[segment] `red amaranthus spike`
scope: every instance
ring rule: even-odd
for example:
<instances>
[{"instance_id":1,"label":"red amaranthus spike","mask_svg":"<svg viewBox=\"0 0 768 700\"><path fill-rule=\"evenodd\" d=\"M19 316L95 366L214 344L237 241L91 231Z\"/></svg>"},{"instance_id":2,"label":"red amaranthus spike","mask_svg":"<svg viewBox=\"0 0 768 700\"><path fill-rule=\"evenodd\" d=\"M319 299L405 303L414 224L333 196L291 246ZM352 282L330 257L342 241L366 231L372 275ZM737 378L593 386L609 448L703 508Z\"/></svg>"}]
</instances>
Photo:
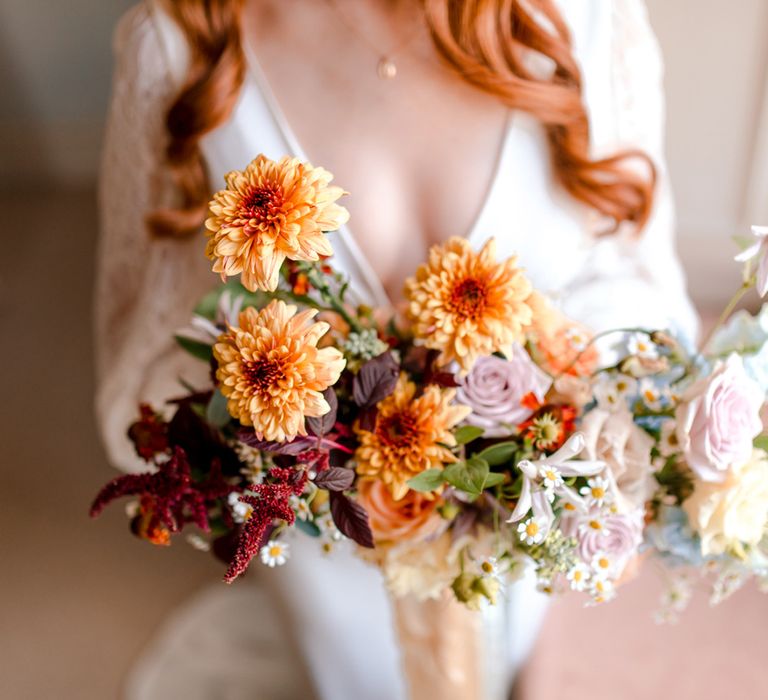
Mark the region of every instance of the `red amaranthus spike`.
<instances>
[{"instance_id":1,"label":"red amaranthus spike","mask_svg":"<svg viewBox=\"0 0 768 700\"><path fill-rule=\"evenodd\" d=\"M156 473L128 474L117 477L101 489L90 509L90 517L97 517L108 504L120 497L135 495L141 496L143 516L147 519L142 528L148 532L157 532L164 528L173 533L178 532L186 522L192 522L205 531L209 531L207 502L223 496L235 489L223 479L218 461L213 462L210 477L204 482L195 485L191 479L189 464L184 451L177 447L169 460L159 465Z\"/></svg>"},{"instance_id":2,"label":"red amaranthus spike","mask_svg":"<svg viewBox=\"0 0 768 700\"><path fill-rule=\"evenodd\" d=\"M224 577L224 582L231 583L247 569L250 562L259 551L263 543L265 533L275 520L281 520L291 525L295 522L295 514L289 503L290 495L300 495L304 490L307 480L307 472L303 470L276 467L271 469L268 476L275 481L250 487L255 495L244 495L239 499L252 507L253 511L250 517L243 526L233 558Z\"/></svg>"}]
</instances>

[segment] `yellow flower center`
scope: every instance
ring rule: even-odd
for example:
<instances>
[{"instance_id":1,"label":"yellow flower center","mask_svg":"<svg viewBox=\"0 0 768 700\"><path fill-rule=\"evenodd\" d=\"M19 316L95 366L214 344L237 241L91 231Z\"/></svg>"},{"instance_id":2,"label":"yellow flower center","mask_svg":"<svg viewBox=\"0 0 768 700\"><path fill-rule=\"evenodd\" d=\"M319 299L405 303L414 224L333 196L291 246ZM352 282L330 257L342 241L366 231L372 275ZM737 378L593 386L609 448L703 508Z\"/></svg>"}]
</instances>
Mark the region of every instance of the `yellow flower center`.
<instances>
[{"instance_id":1,"label":"yellow flower center","mask_svg":"<svg viewBox=\"0 0 768 700\"><path fill-rule=\"evenodd\" d=\"M557 479L557 473L553 471L550 470L546 472L546 478L551 481L555 482Z\"/></svg>"},{"instance_id":2,"label":"yellow flower center","mask_svg":"<svg viewBox=\"0 0 768 700\"><path fill-rule=\"evenodd\" d=\"M526 527L526 534L531 537L536 536L539 531L539 527L537 523L533 522L529 522Z\"/></svg>"},{"instance_id":3,"label":"yellow flower center","mask_svg":"<svg viewBox=\"0 0 768 700\"><path fill-rule=\"evenodd\" d=\"M608 559L603 557L602 557L598 559L597 563L599 568L603 569L607 569L609 567L610 563Z\"/></svg>"},{"instance_id":4,"label":"yellow flower center","mask_svg":"<svg viewBox=\"0 0 768 700\"><path fill-rule=\"evenodd\" d=\"M282 553L282 548L279 546L272 546L269 550L269 555L272 557L277 557L281 555Z\"/></svg>"},{"instance_id":5,"label":"yellow flower center","mask_svg":"<svg viewBox=\"0 0 768 700\"><path fill-rule=\"evenodd\" d=\"M267 183L253 189L243 200L240 209L242 217L254 222L258 225L271 222L274 218L280 214L284 199L282 190L277 184Z\"/></svg>"},{"instance_id":6,"label":"yellow flower center","mask_svg":"<svg viewBox=\"0 0 768 700\"><path fill-rule=\"evenodd\" d=\"M575 505L569 502L565 502L563 506L564 510L573 511L577 510L576 509Z\"/></svg>"},{"instance_id":7,"label":"yellow flower center","mask_svg":"<svg viewBox=\"0 0 768 700\"><path fill-rule=\"evenodd\" d=\"M455 285L451 291L448 303L450 310L462 318L476 318L483 315L487 293L485 284L480 280L473 278L465 278Z\"/></svg>"},{"instance_id":8,"label":"yellow flower center","mask_svg":"<svg viewBox=\"0 0 768 700\"><path fill-rule=\"evenodd\" d=\"M598 531L602 529L602 525L599 521L595 520L591 520L590 522L589 520L589 527L594 530Z\"/></svg>"},{"instance_id":9,"label":"yellow flower center","mask_svg":"<svg viewBox=\"0 0 768 700\"><path fill-rule=\"evenodd\" d=\"M591 489L591 493L594 499L600 499L604 498L605 494L605 489L601 487L594 487Z\"/></svg>"},{"instance_id":10,"label":"yellow flower center","mask_svg":"<svg viewBox=\"0 0 768 700\"><path fill-rule=\"evenodd\" d=\"M644 391L644 396L647 401L651 402L656 401L657 397L656 393L652 390L648 389Z\"/></svg>"},{"instance_id":11,"label":"yellow flower center","mask_svg":"<svg viewBox=\"0 0 768 700\"><path fill-rule=\"evenodd\" d=\"M489 574L493 572L493 567L491 563L486 561L482 563L481 568L484 573Z\"/></svg>"},{"instance_id":12,"label":"yellow flower center","mask_svg":"<svg viewBox=\"0 0 768 700\"><path fill-rule=\"evenodd\" d=\"M579 570L575 570L573 574L573 579L575 582L579 582L582 580L583 576L583 572Z\"/></svg>"}]
</instances>

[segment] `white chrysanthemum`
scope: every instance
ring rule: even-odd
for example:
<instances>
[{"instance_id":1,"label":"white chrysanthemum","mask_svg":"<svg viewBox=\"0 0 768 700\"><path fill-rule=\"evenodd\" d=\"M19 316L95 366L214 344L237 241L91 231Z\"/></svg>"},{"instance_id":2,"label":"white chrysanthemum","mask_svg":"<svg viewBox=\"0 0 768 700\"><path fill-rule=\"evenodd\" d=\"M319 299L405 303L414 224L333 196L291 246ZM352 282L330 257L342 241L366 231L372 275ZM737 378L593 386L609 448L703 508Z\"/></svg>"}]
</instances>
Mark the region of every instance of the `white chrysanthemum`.
<instances>
[{"instance_id":1,"label":"white chrysanthemum","mask_svg":"<svg viewBox=\"0 0 768 700\"><path fill-rule=\"evenodd\" d=\"M645 378L640 382L639 391L640 397L645 405L652 411L658 411L662 409L664 401L666 397L665 392L655 384L653 380L649 378Z\"/></svg>"},{"instance_id":2,"label":"white chrysanthemum","mask_svg":"<svg viewBox=\"0 0 768 700\"><path fill-rule=\"evenodd\" d=\"M271 568L285 564L289 557L289 544L275 540L270 540L265 546L261 548L260 555L262 562Z\"/></svg>"},{"instance_id":3,"label":"white chrysanthemum","mask_svg":"<svg viewBox=\"0 0 768 700\"><path fill-rule=\"evenodd\" d=\"M600 513L592 513L579 524L579 533L583 536L590 533L599 533L604 535L608 535L609 531L607 527L605 516Z\"/></svg>"},{"instance_id":4,"label":"white chrysanthemum","mask_svg":"<svg viewBox=\"0 0 768 700\"><path fill-rule=\"evenodd\" d=\"M295 513L297 518L303 521L309 520L311 515L311 510L308 503L305 499L295 495L292 495L289 500L289 504Z\"/></svg>"},{"instance_id":5,"label":"white chrysanthemum","mask_svg":"<svg viewBox=\"0 0 768 700\"><path fill-rule=\"evenodd\" d=\"M592 597L592 602L596 604L610 601L615 597L616 593L614 584L610 579L599 577L593 577L590 589L590 593Z\"/></svg>"},{"instance_id":6,"label":"white chrysanthemum","mask_svg":"<svg viewBox=\"0 0 768 700\"><path fill-rule=\"evenodd\" d=\"M591 567L597 577L605 578L609 575L613 567L614 563L613 559L604 551L596 552L591 561Z\"/></svg>"}]
</instances>

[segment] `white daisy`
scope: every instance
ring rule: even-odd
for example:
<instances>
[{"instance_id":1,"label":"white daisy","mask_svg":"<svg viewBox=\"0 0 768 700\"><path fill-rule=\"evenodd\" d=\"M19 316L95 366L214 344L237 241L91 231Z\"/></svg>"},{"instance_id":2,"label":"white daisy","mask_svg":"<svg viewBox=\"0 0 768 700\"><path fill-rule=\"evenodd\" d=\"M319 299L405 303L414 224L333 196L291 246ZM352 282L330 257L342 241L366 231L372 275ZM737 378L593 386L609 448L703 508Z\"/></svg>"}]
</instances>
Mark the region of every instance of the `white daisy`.
<instances>
[{"instance_id":1,"label":"white daisy","mask_svg":"<svg viewBox=\"0 0 768 700\"><path fill-rule=\"evenodd\" d=\"M573 349L578 352L581 352L586 349L589 343L590 339L585 331L577 327L572 327L565 330L565 335Z\"/></svg>"},{"instance_id":2,"label":"white daisy","mask_svg":"<svg viewBox=\"0 0 768 700\"><path fill-rule=\"evenodd\" d=\"M581 591L585 590L591 576L589 568L583 563L579 562L568 571L567 576L571 589L577 591Z\"/></svg>"},{"instance_id":3,"label":"white daisy","mask_svg":"<svg viewBox=\"0 0 768 700\"><path fill-rule=\"evenodd\" d=\"M592 601L597 604L607 602L613 599L616 594L614 583L610 579L599 577L593 577L590 589L590 593L592 596Z\"/></svg>"},{"instance_id":4,"label":"white daisy","mask_svg":"<svg viewBox=\"0 0 768 700\"><path fill-rule=\"evenodd\" d=\"M228 504L232 514L233 520L237 523L243 523L250 518L253 512L253 508L249 505L240 501L241 493L234 491L228 495Z\"/></svg>"},{"instance_id":5,"label":"white daisy","mask_svg":"<svg viewBox=\"0 0 768 700\"><path fill-rule=\"evenodd\" d=\"M658 349L655 343L653 343L649 336L645 333L638 332L630 334L626 339L626 345L627 351L630 356L636 356L648 359L654 359L658 357Z\"/></svg>"},{"instance_id":6,"label":"white daisy","mask_svg":"<svg viewBox=\"0 0 768 700\"><path fill-rule=\"evenodd\" d=\"M610 483L608 479L604 477L596 476L587 480L588 485L580 488L579 493L585 498L588 505L600 507L611 500Z\"/></svg>"},{"instance_id":7,"label":"white daisy","mask_svg":"<svg viewBox=\"0 0 768 700\"><path fill-rule=\"evenodd\" d=\"M548 529L548 523L542 518L531 517L518 525L517 531L519 535L520 541L530 546L541 543L545 536Z\"/></svg>"},{"instance_id":8,"label":"white daisy","mask_svg":"<svg viewBox=\"0 0 768 700\"><path fill-rule=\"evenodd\" d=\"M562 475L555 465L545 465L540 468L539 474L542 479L542 484L546 490L551 491L563 485L564 481Z\"/></svg>"},{"instance_id":9,"label":"white daisy","mask_svg":"<svg viewBox=\"0 0 768 700\"><path fill-rule=\"evenodd\" d=\"M680 451L680 445L677 437L675 421L670 419L666 421L661 425L659 445L658 445L660 453L664 456L667 457Z\"/></svg>"},{"instance_id":10,"label":"white daisy","mask_svg":"<svg viewBox=\"0 0 768 700\"><path fill-rule=\"evenodd\" d=\"M290 507L294 510L296 517L303 521L309 520L311 516L311 510L306 500L296 495L292 495L289 500Z\"/></svg>"},{"instance_id":11,"label":"white daisy","mask_svg":"<svg viewBox=\"0 0 768 700\"><path fill-rule=\"evenodd\" d=\"M591 565L596 577L603 578L607 577L610 573L613 566L613 562L609 555L603 551L596 552L591 561Z\"/></svg>"},{"instance_id":12,"label":"white daisy","mask_svg":"<svg viewBox=\"0 0 768 700\"><path fill-rule=\"evenodd\" d=\"M637 381L631 376L621 373L605 373L600 375L594 387L594 393L599 405L602 409L611 411L624 404L628 396L635 394L637 390Z\"/></svg>"},{"instance_id":13,"label":"white daisy","mask_svg":"<svg viewBox=\"0 0 768 700\"><path fill-rule=\"evenodd\" d=\"M592 513L579 524L579 531L582 536L595 533L604 535L608 535L609 531L606 526L604 517L599 513Z\"/></svg>"},{"instance_id":14,"label":"white daisy","mask_svg":"<svg viewBox=\"0 0 768 700\"><path fill-rule=\"evenodd\" d=\"M265 546L261 548L260 555L262 562L271 568L285 564L289 556L289 544L275 540L270 540Z\"/></svg>"},{"instance_id":15,"label":"white daisy","mask_svg":"<svg viewBox=\"0 0 768 700\"><path fill-rule=\"evenodd\" d=\"M657 411L661 410L666 396L665 392L660 388L650 378L645 378L640 382L639 392L643 402L650 410Z\"/></svg>"},{"instance_id":16,"label":"white daisy","mask_svg":"<svg viewBox=\"0 0 768 700\"><path fill-rule=\"evenodd\" d=\"M327 514L315 519L315 523L321 531L321 533L332 541L340 541L344 537L335 524L331 515Z\"/></svg>"}]
</instances>

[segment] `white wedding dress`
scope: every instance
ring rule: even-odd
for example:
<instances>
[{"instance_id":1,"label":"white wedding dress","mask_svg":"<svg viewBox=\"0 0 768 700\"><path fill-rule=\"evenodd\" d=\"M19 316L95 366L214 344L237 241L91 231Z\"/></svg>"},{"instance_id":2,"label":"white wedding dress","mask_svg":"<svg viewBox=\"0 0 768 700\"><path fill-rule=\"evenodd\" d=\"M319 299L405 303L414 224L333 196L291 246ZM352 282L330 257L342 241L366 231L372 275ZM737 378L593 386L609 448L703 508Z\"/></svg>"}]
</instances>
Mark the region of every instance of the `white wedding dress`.
<instances>
[{"instance_id":1,"label":"white wedding dress","mask_svg":"<svg viewBox=\"0 0 768 700\"><path fill-rule=\"evenodd\" d=\"M496 175L470 237L476 247L495 235L501 256L517 253L536 287L556 299L566 312L596 329L627 325L670 326L693 339L698 328L673 245L673 210L663 155L662 62L641 0L563 0L560 7L573 33L576 54L582 68L596 154L609 154L624 146L645 149L659 166L660 182L654 215L642 237L595 238L596 216L566 195L554 182L547 143L538 122L524 114L514 113L499 156ZM115 45L117 64L104 155L101 188L101 237L97 294L98 416L110 459L121 469L134 471L146 468L135 456L125 434L141 400L159 405L179 392L178 377L203 386L207 370L175 348L172 333L187 323L193 306L216 282L203 255L203 237L185 241L150 240L142 217L158 205L172 200L172 186L162 163L164 111L184 80L187 53L184 37L156 1L147 0L127 13L117 29ZM129 678L127 696L132 700L239 698L320 698L324 700L402 700L405 696L388 602L379 573L342 548L329 558L320 554L313 540L298 536L288 565L249 576L230 587L219 583L174 613ZM207 136L202 145L214 188L228 170L241 169L259 152L274 158L290 153L302 157L302 151L274 100L250 49L248 73L239 100L228 122ZM547 603L526 579L511 589L510 678L523 662L535 639ZM356 244L349 227L332 235L336 266L348 274L359 300L376 305L388 303L385 291Z\"/></svg>"}]
</instances>

